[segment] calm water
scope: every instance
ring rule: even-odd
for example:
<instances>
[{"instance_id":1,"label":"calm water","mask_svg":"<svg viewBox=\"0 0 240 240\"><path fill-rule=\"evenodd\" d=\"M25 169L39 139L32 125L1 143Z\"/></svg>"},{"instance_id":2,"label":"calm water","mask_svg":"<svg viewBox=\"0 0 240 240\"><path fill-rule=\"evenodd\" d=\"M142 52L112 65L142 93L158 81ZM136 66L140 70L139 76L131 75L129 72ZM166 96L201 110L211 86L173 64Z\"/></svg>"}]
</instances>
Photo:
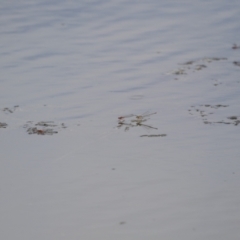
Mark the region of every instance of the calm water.
<instances>
[{"instance_id":1,"label":"calm water","mask_svg":"<svg viewBox=\"0 0 240 240\"><path fill-rule=\"evenodd\" d=\"M2 1L0 11L0 72L0 136L1 216L0 233L1 239L43 240L64 239L108 240L183 239L240 240L240 149L240 106L240 2L236 0L230 2L222 0L200 1L159 1L155 0L145 1L41 1ZM156 113L139 121L135 115L119 121L118 117L131 114Z\"/></svg>"}]
</instances>

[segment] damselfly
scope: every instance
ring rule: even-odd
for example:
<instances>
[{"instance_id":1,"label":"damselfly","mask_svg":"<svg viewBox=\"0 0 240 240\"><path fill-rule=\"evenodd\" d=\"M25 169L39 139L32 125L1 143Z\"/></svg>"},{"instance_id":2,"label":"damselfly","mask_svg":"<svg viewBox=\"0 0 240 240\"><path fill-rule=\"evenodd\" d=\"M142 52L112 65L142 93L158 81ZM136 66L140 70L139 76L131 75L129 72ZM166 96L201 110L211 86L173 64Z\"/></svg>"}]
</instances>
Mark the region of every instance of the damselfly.
<instances>
[{"instance_id":1,"label":"damselfly","mask_svg":"<svg viewBox=\"0 0 240 240\"><path fill-rule=\"evenodd\" d=\"M148 117L152 115L156 114L156 112L152 113L146 113L142 115L135 115L135 119L131 120L131 122L137 122L135 123L139 124L143 122L147 121L146 117Z\"/></svg>"}]
</instances>

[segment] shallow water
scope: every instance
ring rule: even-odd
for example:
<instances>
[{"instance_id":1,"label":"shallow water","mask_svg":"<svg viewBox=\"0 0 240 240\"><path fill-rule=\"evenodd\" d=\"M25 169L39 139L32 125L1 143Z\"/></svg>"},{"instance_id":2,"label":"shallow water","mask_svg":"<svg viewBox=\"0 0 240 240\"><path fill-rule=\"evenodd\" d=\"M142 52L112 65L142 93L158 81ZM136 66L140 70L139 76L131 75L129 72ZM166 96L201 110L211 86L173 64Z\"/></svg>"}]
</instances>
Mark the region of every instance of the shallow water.
<instances>
[{"instance_id":1,"label":"shallow water","mask_svg":"<svg viewBox=\"0 0 240 240\"><path fill-rule=\"evenodd\" d=\"M167 1L64 1L2 1L0 12L0 55L0 85L0 130L1 222L0 233L1 239L88 239L218 239L240 239L240 199L239 182L240 178L239 149L240 114L239 109L240 91L239 66L233 62L240 62L240 49L232 47L234 43L239 47L240 27L239 1ZM136 116L125 118L123 124L119 123L119 116L155 113L142 121L136 123Z\"/></svg>"}]
</instances>

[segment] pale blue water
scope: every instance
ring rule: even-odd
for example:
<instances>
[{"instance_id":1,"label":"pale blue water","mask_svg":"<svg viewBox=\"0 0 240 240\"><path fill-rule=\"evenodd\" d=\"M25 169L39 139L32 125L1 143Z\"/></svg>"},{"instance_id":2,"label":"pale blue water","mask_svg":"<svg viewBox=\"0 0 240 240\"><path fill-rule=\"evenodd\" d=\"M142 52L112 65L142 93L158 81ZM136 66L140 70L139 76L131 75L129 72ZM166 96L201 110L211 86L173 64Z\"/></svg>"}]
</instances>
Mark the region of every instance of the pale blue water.
<instances>
[{"instance_id":1,"label":"pale blue water","mask_svg":"<svg viewBox=\"0 0 240 240\"><path fill-rule=\"evenodd\" d=\"M240 124L228 118L234 116L240 121L239 103L240 99L240 67L232 63L240 60L240 49L231 49L234 43L240 46L240 1L155 1L23 1L2 1L0 9L0 110L0 123L8 124L7 128L0 128L1 223L0 228L0 239L88 239L185 239L235 239L240 239L240 165L239 134ZM54 121L56 134L51 136L29 135L26 130L41 121ZM144 124L153 127L133 126L134 116L123 122L129 124L117 129L119 116L130 114L142 114L146 112L154 113ZM167 137L139 137L143 135L156 135L167 133ZM194 63L184 65L188 60ZM68 127L62 128L62 122Z\"/></svg>"}]
</instances>

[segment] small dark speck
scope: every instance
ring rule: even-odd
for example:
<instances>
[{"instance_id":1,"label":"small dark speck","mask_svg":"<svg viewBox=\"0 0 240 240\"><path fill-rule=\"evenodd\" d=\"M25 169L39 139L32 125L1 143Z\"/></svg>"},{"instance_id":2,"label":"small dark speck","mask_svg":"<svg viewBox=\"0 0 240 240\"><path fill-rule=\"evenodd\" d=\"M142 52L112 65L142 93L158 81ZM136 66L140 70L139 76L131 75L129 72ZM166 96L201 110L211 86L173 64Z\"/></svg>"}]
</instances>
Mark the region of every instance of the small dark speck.
<instances>
[{"instance_id":1,"label":"small dark speck","mask_svg":"<svg viewBox=\"0 0 240 240\"><path fill-rule=\"evenodd\" d=\"M232 49L239 49L240 47L240 46L236 45L238 44L233 44Z\"/></svg>"},{"instance_id":2,"label":"small dark speck","mask_svg":"<svg viewBox=\"0 0 240 240\"><path fill-rule=\"evenodd\" d=\"M127 223L125 221L121 221L119 224L122 225Z\"/></svg>"},{"instance_id":3,"label":"small dark speck","mask_svg":"<svg viewBox=\"0 0 240 240\"><path fill-rule=\"evenodd\" d=\"M237 120L237 116L230 116L232 117L228 117L228 119L235 120Z\"/></svg>"},{"instance_id":4,"label":"small dark speck","mask_svg":"<svg viewBox=\"0 0 240 240\"><path fill-rule=\"evenodd\" d=\"M233 64L237 66L240 66L240 61L234 61Z\"/></svg>"}]
</instances>

